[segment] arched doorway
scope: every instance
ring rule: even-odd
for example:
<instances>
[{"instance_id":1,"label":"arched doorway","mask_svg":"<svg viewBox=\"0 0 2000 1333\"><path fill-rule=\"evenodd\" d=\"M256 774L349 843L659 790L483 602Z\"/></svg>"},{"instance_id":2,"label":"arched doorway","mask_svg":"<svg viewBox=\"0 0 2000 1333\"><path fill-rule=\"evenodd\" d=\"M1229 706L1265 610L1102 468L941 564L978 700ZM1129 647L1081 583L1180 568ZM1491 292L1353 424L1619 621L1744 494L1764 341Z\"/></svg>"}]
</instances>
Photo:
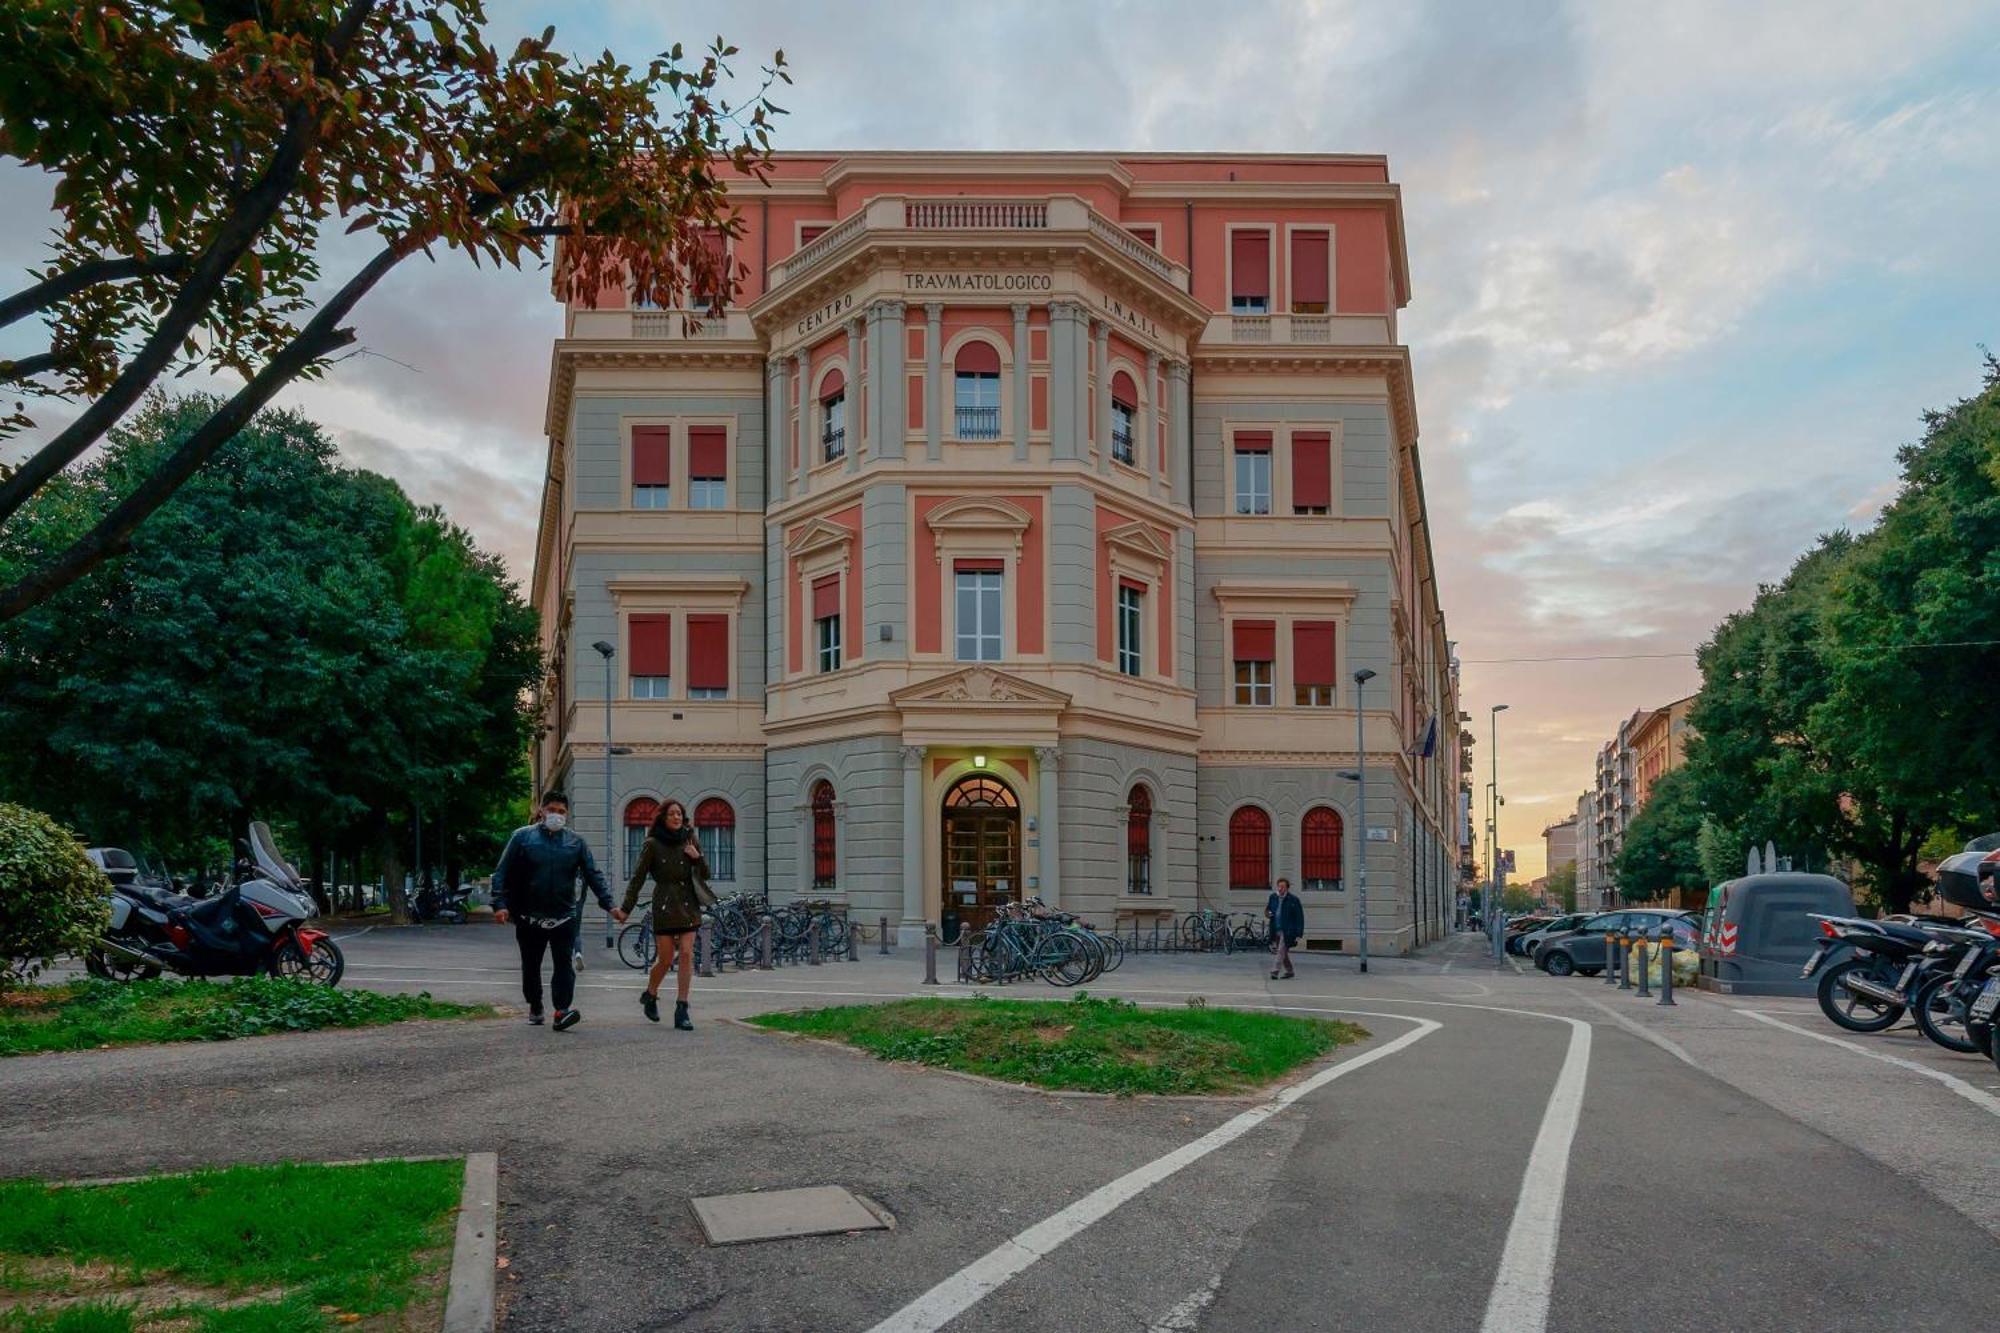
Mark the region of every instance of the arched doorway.
<instances>
[{"instance_id":1,"label":"arched doorway","mask_svg":"<svg viewBox=\"0 0 2000 1333\"><path fill-rule=\"evenodd\" d=\"M992 919L997 906L1020 899L1020 823L1017 797L1005 783L988 774L975 772L960 779L946 792L943 802L943 864L941 926L945 940L955 939L960 925L973 930L983 929Z\"/></svg>"}]
</instances>

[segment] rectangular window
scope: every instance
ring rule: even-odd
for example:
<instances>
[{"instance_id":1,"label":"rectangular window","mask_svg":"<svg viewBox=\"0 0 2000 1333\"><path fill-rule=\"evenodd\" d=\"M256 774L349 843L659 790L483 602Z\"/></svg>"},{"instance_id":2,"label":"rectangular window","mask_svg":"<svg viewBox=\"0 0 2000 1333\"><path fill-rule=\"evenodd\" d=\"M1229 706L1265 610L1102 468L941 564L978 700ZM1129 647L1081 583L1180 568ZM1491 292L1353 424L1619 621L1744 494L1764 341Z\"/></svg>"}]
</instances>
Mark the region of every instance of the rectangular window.
<instances>
[{"instance_id":1,"label":"rectangular window","mask_svg":"<svg viewBox=\"0 0 2000 1333\"><path fill-rule=\"evenodd\" d=\"M1302 231L1291 234L1290 288L1292 312L1302 314L1327 314L1330 308L1329 255L1330 233L1323 231Z\"/></svg>"},{"instance_id":2,"label":"rectangular window","mask_svg":"<svg viewBox=\"0 0 2000 1333\"><path fill-rule=\"evenodd\" d=\"M1159 229L1157 224L1127 224L1125 229L1137 239L1148 246L1157 250L1159 246Z\"/></svg>"},{"instance_id":3,"label":"rectangular window","mask_svg":"<svg viewBox=\"0 0 2000 1333\"><path fill-rule=\"evenodd\" d=\"M813 617L815 628L817 669L821 674L838 670L842 661L842 629L840 609L840 581L838 575L830 575L815 580L812 591Z\"/></svg>"},{"instance_id":4,"label":"rectangular window","mask_svg":"<svg viewBox=\"0 0 2000 1333\"><path fill-rule=\"evenodd\" d=\"M1112 405L1112 445L1113 457L1116 461L1132 466L1135 460L1134 429L1135 409L1131 405L1114 399Z\"/></svg>"},{"instance_id":5,"label":"rectangular window","mask_svg":"<svg viewBox=\"0 0 2000 1333\"><path fill-rule=\"evenodd\" d=\"M697 426L690 429L688 446L690 477L689 507L693 509L723 509L727 503L727 430L720 426Z\"/></svg>"},{"instance_id":6,"label":"rectangular window","mask_svg":"<svg viewBox=\"0 0 2000 1333\"><path fill-rule=\"evenodd\" d=\"M1234 698L1237 705L1262 707L1274 705L1276 623L1269 621L1236 621L1232 629L1234 668Z\"/></svg>"},{"instance_id":7,"label":"rectangular window","mask_svg":"<svg viewBox=\"0 0 2000 1333\"><path fill-rule=\"evenodd\" d=\"M727 251L727 237L720 229L706 228L700 235L701 248L706 266L710 271L708 278L691 283L693 307L698 310L720 313L731 295L733 283Z\"/></svg>"},{"instance_id":8,"label":"rectangular window","mask_svg":"<svg viewBox=\"0 0 2000 1333\"><path fill-rule=\"evenodd\" d=\"M1238 432L1234 438L1235 487L1235 512L1240 515L1268 515L1271 511L1271 456L1272 438L1270 432Z\"/></svg>"},{"instance_id":9,"label":"rectangular window","mask_svg":"<svg viewBox=\"0 0 2000 1333\"><path fill-rule=\"evenodd\" d=\"M1333 622L1300 622L1293 623L1293 673L1296 705L1311 707L1333 707L1335 700L1335 626Z\"/></svg>"},{"instance_id":10,"label":"rectangular window","mask_svg":"<svg viewBox=\"0 0 2000 1333\"><path fill-rule=\"evenodd\" d=\"M1292 495L1293 513L1301 515L1324 515L1330 512L1331 486L1331 435L1326 432L1302 432L1292 435Z\"/></svg>"},{"instance_id":11,"label":"rectangular window","mask_svg":"<svg viewBox=\"0 0 2000 1333\"><path fill-rule=\"evenodd\" d=\"M637 509L666 509L669 505L671 473L670 427L659 426L633 426L631 436L632 505Z\"/></svg>"},{"instance_id":12,"label":"rectangular window","mask_svg":"<svg viewBox=\"0 0 2000 1333\"><path fill-rule=\"evenodd\" d=\"M823 403L823 421L822 440L824 461L832 462L845 455L844 409L844 391L825 399Z\"/></svg>"},{"instance_id":13,"label":"rectangular window","mask_svg":"<svg viewBox=\"0 0 2000 1333\"><path fill-rule=\"evenodd\" d=\"M1135 677L1142 675L1143 609L1144 586L1134 581L1121 578L1117 592L1117 636L1116 653L1117 667L1120 673Z\"/></svg>"},{"instance_id":14,"label":"rectangular window","mask_svg":"<svg viewBox=\"0 0 2000 1333\"><path fill-rule=\"evenodd\" d=\"M800 250L810 245L829 230L831 224L802 224L799 230L799 242Z\"/></svg>"},{"instance_id":15,"label":"rectangular window","mask_svg":"<svg viewBox=\"0 0 2000 1333\"><path fill-rule=\"evenodd\" d=\"M1000 561L958 561L955 567L956 657L962 661L999 661L1002 656L1002 591L1003 567Z\"/></svg>"},{"instance_id":16,"label":"rectangular window","mask_svg":"<svg viewBox=\"0 0 2000 1333\"><path fill-rule=\"evenodd\" d=\"M729 624L727 615L703 614L687 616L688 696L690 700L718 700L728 698L731 673L729 658Z\"/></svg>"},{"instance_id":17,"label":"rectangular window","mask_svg":"<svg viewBox=\"0 0 2000 1333\"><path fill-rule=\"evenodd\" d=\"M669 697L671 663L671 616L663 614L631 616L629 623L628 669L630 684L630 697L634 699L664 699Z\"/></svg>"},{"instance_id":18,"label":"rectangular window","mask_svg":"<svg viewBox=\"0 0 2000 1333\"><path fill-rule=\"evenodd\" d=\"M1000 435L999 375L995 373L971 373L961 372L954 375L956 428L957 438L968 440L996 440Z\"/></svg>"},{"instance_id":19,"label":"rectangular window","mask_svg":"<svg viewBox=\"0 0 2000 1333\"><path fill-rule=\"evenodd\" d=\"M1231 314L1264 314L1270 311L1270 232L1263 230L1238 230L1230 233Z\"/></svg>"}]
</instances>

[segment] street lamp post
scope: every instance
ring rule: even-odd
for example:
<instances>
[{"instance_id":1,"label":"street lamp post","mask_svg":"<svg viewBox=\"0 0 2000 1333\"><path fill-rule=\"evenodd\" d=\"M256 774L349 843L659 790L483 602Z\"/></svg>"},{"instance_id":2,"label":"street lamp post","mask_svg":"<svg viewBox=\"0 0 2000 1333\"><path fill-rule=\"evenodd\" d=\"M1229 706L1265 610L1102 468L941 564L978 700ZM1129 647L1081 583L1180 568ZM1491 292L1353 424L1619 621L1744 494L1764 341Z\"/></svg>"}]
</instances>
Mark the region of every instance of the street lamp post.
<instances>
[{"instance_id":1,"label":"street lamp post","mask_svg":"<svg viewBox=\"0 0 2000 1333\"><path fill-rule=\"evenodd\" d=\"M613 671L614 645L600 639L591 646L603 657L605 668L604 720L605 728L604 783L604 809L606 817L605 855L615 874L618 864L615 858L612 805L613 801L613 717L612 704L614 684ZM605 944L608 949L614 947L613 921L607 910L605 921Z\"/></svg>"},{"instance_id":2,"label":"street lamp post","mask_svg":"<svg viewBox=\"0 0 2000 1333\"><path fill-rule=\"evenodd\" d=\"M1497 963L1503 960L1505 931L1504 912L1501 900L1497 822L1497 812L1502 801L1497 784L1497 714L1508 709L1509 704L1499 703L1490 708L1490 774L1493 793L1492 837L1489 849L1489 903L1488 922L1492 939L1493 955Z\"/></svg>"},{"instance_id":3,"label":"street lamp post","mask_svg":"<svg viewBox=\"0 0 2000 1333\"><path fill-rule=\"evenodd\" d=\"M1357 854L1357 881L1359 924L1359 972L1367 974L1369 942L1366 857L1368 853L1369 824L1366 803L1366 775L1363 693L1366 682L1374 678L1376 672L1364 668L1354 671L1357 746L1356 750L1357 800L1360 839Z\"/></svg>"}]
</instances>

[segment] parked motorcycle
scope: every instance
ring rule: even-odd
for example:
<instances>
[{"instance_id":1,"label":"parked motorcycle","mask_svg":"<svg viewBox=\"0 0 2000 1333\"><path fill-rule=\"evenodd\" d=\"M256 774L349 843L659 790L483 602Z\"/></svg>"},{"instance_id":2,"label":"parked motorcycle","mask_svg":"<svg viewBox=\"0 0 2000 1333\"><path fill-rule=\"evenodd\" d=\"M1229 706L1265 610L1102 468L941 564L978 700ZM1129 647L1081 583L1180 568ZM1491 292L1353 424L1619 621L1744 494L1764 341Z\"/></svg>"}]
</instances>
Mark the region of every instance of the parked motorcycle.
<instances>
[{"instance_id":1,"label":"parked motorcycle","mask_svg":"<svg viewBox=\"0 0 2000 1333\"><path fill-rule=\"evenodd\" d=\"M1973 956L1962 959L1948 980L1937 982L1931 1000L1934 1012L1940 1014L1947 1032L1955 1022L1962 1034L1962 1043L1952 1048L1991 1056L2000 1066L2000 1041L1995 1041L1995 1011L2000 1008L2000 938L1982 942ZM2000 832L1971 840L1962 852L1946 859L1938 867L1937 890L1940 897L1968 912L1968 924L1977 924L1991 936L2000 936Z\"/></svg>"},{"instance_id":2,"label":"parked motorcycle","mask_svg":"<svg viewBox=\"0 0 2000 1333\"><path fill-rule=\"evenodd\" d=\"M278 852L264 823L253 821L249 829L243 874L212 898L196 899L140 884L114 884L110 927L85 957L86 968L93 976L122 981L157 977L163 970L187 977L271 975L300 977L336 986L344 973L344 959L336 943L323 931L307 926L318 910L298 873Z\"/></svg>"},{"instance_id":3,"label":"parked motorcycle","mask_svg":"<svg viewBox=\"0 0 2000 1333\"><path fill-rule=\"evenodd\" d=\"M463 923L467 918L470 887L466 885L439 885L427 879L412 897L408 905L412 920L420 923L431 922Z\"/></svg>"},{"instance_id":4,"label":"parked motorcycle","mask_svg":"<svg viewBox=\"0 0 2000 1333\"><path fill-rule=\"evenodd\" d=\"M1926 929L1913 925L1811 913L1821 924L1821 938L1800 973L1803 978L1818 976L1817 999L1824 1014L1837 1025L1853 1032L1870 1033L1885 1031L1903 1018L1911 1001L1910 988L1924 968L1924 951L1935 939ZM1829 963L1829 959L1844 948L1845 956Z\"/></svg>"}]
</instances>

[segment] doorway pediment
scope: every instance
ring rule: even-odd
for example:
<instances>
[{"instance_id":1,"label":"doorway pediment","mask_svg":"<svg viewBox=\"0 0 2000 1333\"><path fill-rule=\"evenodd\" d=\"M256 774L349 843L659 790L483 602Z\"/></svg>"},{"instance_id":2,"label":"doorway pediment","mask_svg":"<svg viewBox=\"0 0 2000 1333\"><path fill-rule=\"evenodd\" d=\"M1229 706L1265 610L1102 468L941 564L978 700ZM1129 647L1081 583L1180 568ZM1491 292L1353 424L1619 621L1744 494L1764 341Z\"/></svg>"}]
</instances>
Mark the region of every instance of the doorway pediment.
<instances>
[{"instance_id":1,"label":"doorway pediment","mask_svg":"<svg viewBox=\"0 0 2000 1333\"><path fill-rule=\"evenodd\" d=\"M1071 696L1012 675L982 666L974 666L912 685L891 693L890 700L896 707L907 710L935 705L988 705L1004 710L1031 713L1058 713L1070 703Z\"/></svg>"}]
</instances>

